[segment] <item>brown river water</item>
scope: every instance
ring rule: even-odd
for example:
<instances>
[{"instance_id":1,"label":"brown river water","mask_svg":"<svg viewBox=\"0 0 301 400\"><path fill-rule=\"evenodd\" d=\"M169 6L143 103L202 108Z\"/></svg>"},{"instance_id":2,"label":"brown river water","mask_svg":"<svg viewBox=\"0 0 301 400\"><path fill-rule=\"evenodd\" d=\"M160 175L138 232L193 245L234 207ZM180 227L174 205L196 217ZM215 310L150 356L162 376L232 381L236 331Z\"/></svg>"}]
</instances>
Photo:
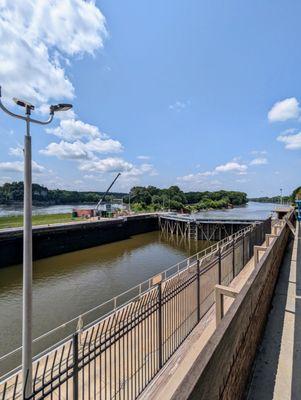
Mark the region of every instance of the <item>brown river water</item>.
<instances>
[{"instance_id":1,"label":"brown river water","mask_svg":"<svg viewBox=\"0 0 301 400\"><path fill-rule=\"evenodd\" d=\"M33 335L36 337L94 307L158 273L189 256L207 247L210 243L202 241L194 242L185 241L180 243L162 236L159 231L134 236L129 239L105 245L39 260L34 262L33 281ZM20 346L21 342L22 286L22 265L17 265L0 269L0 356Z\"/></svg>"},{"instance_id":2,"label":"brown river water","mask_svg":"<svg viewBox=\"0 0 301 400\"><path fill-rule=\"evenodd\" d=\"M134 236L129 239L113 243L49 258L34 262L33 287L33 336L36 337L81 314L147 279L208 246L210 243L202 241L183 241L179 243L174 239L163 237L159 231ZM0 357L21 345L22 287L22 265L16 265L0 269ZM275 205L269 204L250 203L245 207L237 208L233 210L206 212L200 217L227 218L266 218ZM0 375L3 370L0 363ZM59 334L55 339L60 339ZM14 363L19 362L19 357Z\"/></svg>"}]
</instances>

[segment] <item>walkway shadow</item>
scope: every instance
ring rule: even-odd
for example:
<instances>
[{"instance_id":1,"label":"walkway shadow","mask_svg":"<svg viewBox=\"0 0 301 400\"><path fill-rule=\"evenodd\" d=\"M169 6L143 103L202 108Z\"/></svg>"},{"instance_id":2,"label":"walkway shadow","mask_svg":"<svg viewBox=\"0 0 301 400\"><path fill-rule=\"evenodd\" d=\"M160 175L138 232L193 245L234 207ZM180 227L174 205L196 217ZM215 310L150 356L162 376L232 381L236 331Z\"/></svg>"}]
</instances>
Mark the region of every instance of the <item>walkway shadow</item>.
<instances>
[{"instance_id":1,"label":"walkway shadow","mask_svg":"<svg viewBox=\"0 0 301 400\"><path fill-rule=\"evenodd\" d=\"M296 287L295 310L295 315L294 338L293 365L292 378L291 400L301 400L301 233L299 228L298 246L296 268Z\"/></svg>"},{"instance_id":2,"label":"walkway shadow","mask_svg":"<svg viewBox=\"0 0 301 400\"><path fill-rule=\"evenodd\" d=\"M247 393L245 397L248 400L272 400L274 391L278 363L280 351L287 297L287 293L289 281L291 257L292 257L293 240L290 239L289 243L285 252L275 289L270 311L268 317L263 337L258 349L253 366L252 375Z\"/></svg>"}]
</instances>

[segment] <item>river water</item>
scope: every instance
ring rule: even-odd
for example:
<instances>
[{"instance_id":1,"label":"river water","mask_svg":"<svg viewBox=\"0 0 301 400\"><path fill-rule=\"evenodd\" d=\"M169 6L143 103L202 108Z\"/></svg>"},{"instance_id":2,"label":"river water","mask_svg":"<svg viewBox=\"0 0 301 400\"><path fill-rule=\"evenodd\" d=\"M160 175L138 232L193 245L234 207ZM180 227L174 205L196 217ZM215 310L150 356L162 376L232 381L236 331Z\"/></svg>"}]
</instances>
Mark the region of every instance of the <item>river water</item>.
<instances>
[{"instance_id":1,"label":"river water","mask_svg":"<svg viewBox=\"0 0 301 400\"><path fill-rule=\"evenodd\" d=\"M202 241L190 243L185 242L177 243L169 238L163 237L159 231L145 234L137 235L129 239L88 249L52 257L34 262L33 287L33 331L35 337L88 310L149 278L190 255L207 247L210 243ZM22 282L22 265L16 265L0 269L0 356L21 345ZM236 208L232 210L205 212L202 216L208 218L242 218L251 219L268 217L275 205L258 203L251 203L244 207Z\"/></svg>"}]
</instances>

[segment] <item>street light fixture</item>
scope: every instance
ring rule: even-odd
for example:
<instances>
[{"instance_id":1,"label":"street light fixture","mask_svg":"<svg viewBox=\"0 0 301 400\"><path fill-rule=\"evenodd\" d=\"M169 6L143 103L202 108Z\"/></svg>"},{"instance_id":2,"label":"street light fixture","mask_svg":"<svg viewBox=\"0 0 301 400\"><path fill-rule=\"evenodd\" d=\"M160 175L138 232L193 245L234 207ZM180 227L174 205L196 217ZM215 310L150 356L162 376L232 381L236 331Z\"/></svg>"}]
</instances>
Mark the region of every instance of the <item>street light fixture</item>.
<instances>
[{"instance_id":1,"label":"street light fixture","mask_svg":"<svg viewBox=\"0 0 301 400\"><path fill-rule=\"evenodd\" d=\"M53 112L67 111L71 109L72 107L72 105L71 104L61 103L59 104L50 106L50 110Z\"/></svg>"},{"instance_id":2,"label":"street light fixture","mask_svg":"<svg viewBox=\"0 0 301 400\"><path fill-rule=\"evenodd\" d=\"M25 108L25 116L14 113L7 109L3 104L1 98L1 85L0 88L0 107L4 112L13 117L26 121L26 133L24 139L24 208L23 243L23 303L22 326L22 374L23 396L30 396L32 392L32 166L31 147L30 122L42 125L46 125L52 122L55 112L68 110L72 108L72 104L59 104L50 106L49 117L47 121L41 121L30 117L31 113L35 107L27 101L13 98L14 102L18 105Z\"/></svg>"}]
</instances>

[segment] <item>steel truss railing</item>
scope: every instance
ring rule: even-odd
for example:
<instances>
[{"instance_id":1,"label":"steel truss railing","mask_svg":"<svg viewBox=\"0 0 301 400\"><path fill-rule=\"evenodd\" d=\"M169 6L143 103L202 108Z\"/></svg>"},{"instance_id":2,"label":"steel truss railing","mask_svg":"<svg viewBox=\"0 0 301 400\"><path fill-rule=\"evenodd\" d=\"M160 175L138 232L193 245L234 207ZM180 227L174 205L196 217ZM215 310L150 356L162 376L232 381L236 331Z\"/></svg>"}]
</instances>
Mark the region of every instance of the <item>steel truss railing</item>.
<instances>
[{"instance_id":1,"label":"steel truss railing","mask_svg":"<svg viewBox=\"0 0 301 400\"><path fill-rule=\"evenodd\" d=\"M77 323L77 329L35 357L33 369L33 393L28 399L58 398L63 399L136 399L157 373L173 354L193 329L214 304L214 288L216 283L228 285L253 256L253 246L261 244L265 240L265 235L271 231L271 219L253 224L177 264L126 292L55 329L36 339L36 343L67 327L71 328ZM4 377L0 386L0 400L22 399L21 373L19 368ZM16 353L12 352L7 356L1 357L0 362ZM91 321L87 318L98 314L98 318ZM83 324L83 319L87 319L87 323Z\"/></svg>"}]
</instances>

